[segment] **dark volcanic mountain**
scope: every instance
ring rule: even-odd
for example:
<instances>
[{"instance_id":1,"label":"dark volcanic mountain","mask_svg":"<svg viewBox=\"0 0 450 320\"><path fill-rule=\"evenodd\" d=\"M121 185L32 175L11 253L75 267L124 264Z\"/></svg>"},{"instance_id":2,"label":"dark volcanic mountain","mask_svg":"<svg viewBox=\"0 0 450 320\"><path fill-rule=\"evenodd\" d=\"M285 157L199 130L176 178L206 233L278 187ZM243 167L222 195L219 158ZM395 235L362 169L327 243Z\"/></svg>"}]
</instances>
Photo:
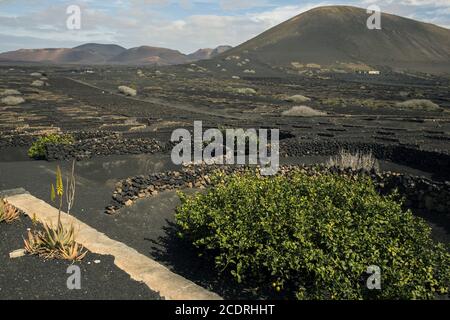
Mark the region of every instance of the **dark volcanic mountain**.
<instances>
[{"instance_id":1,"label":"dark volcanic mountain","mask_svg":"<svg viewBox=\"0 0 450 320\"><path fill-rule=\"evenodd\" d=\"M389 14L382 14L381 21L382 30L369 30L366 25L369 16L364 9L346 6L329 6L316 8L301 14L228 51L219 57L247 55L261 63L276 67L292 67L300 69L308 64L315 67L332 66L336 68L378 68L384 66L396 69L406 69L418 71L437 73L445 72L450 74L450 30L430 24L421 22Z\"/></svg>"}]
</instances>

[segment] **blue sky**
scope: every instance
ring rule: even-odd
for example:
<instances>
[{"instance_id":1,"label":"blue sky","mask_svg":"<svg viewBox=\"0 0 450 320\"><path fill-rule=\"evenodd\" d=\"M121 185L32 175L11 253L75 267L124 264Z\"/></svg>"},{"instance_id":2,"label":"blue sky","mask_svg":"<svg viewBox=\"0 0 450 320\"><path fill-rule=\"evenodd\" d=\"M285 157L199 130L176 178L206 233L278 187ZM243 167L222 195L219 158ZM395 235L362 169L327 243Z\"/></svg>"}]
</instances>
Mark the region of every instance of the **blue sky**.
<instances>
[{"instance_id":1,"label":"blue sky","mask_svg":"<svg viewBox=\"0 0 450 320\"><path fill-rule=\"evenodd\" d=\"M337 4L346 4L366 8L372 4L378 5L383 11L437 24L449 28L450 24L450 0L323 0L298 1L288 0L275 1L271 0L107 0L0 0L0 51L16 50L20 48L71 47L87 42L116 43L128 48L141 45L150 45L177 49L185 53L193 52L199 48L214 47L223 44L237 45L278 24L292 17L316 6ZM81 30L68 30L66 26L66 8L70 5L79 5L81 9Z\"/></svg>"}]
</instances>

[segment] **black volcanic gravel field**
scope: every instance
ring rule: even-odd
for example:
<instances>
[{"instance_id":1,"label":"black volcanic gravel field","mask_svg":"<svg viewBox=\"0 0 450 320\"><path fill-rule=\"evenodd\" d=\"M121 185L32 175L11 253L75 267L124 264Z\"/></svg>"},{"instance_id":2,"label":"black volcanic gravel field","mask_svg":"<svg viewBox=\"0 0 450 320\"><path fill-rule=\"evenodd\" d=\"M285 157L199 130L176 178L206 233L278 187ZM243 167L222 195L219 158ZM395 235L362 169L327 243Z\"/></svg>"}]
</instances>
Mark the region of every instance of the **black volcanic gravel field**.
<instances>
[{"instance_id":1,"label":"black volcanic gravel field","mask_svg":"<svg viewBox=\"0 0 450 320\"><path fill-rule=\"evenodd\" d=\"M183 128L192 131L194 121L203 120L203 128L280 128L281 151L293 164L304 161L310 164L323 162L342 148L372 151L381 161L382 169L424 176L436 181L446 181L450 175L450 102L447 82L420 81L415 78L383 77L378 80L358 79L351 75L325 80L300 77L285 78L255 77L234 80L214 75L194 75L186 71L184 66L171 66L158 73L153 68L144 68L145 77L136 77L136 68L96 68L95 73L87 75L77 70L48 67L49 86L38 90L29 87L31 68L8 70L0 68L0 87L17 89L23 92L27 102L18 106L0 106L0 189L24 188L38 198L49 201L51 184L54 180L56 165L60 164L65 172L70 165L69 161L34 161L27 158L26 152L33 139L47 131L58 129L78 135L84 131L93 132L99 130L111 139L82 139L77 147L85 157L77 163L77 195L73 213L77 218L109 236L162 263L174 271L226 298L251 297L253 292L231 286L216 277L215 272L196 257L196 254L174 236L174 210L180 201L174 191L162 192L152 198L142 199L130 206L126 206L114 215L106 215L103 210L111 201L116 182L133 176L177 170L170 160L170 150L165 148L174 129ZM285 117L281 113L295 105L284 100L280 95L293 95L302 94L312 99L307 106L329 113L322 117ZM112 291L125 285L119 276L117 285L103 283L113 278L114 267L108 257L102 257L100 264L82 265L88 284L94 278L107 279L100 284ZM394 108L395 102L414 98L429 99L439 104L442 110L434 111ZM448 214L437 218L424 212L424 216L440 239L448 242ZM375 101L382 105L377 107L358 105L327 105L329 99ZM117 91L117 85L136 85L138 97L122 97ZM49 269L55 273L62 272L62 277L55 276L56 281L66 280L65 265L58 262L51 262ZM38 259L26 257L30 267L24 266L22 276L27 271L46 267ZM257 95L238 94L229 88L255 88ZM26 288L27 283L37 286L42 285L35 279L20 278L20 288ZM70 152L64 153L56 147L53 160L73 157ZM162 149L154 153L149 143L152 138L160 142ZM87 296L74 298L97 298L94 287L87 287ZM89 274L104 266L105 275ZM109 296L106 298L130 298L126 289L122 296ZM50 295L50 285L43 290ZM11 277L0 277L0 287L3 280ZM119 132L121 136L120 141L115 137ZM9 235L0 231L0 237ZM17 249L7 247L5 252ZM405 91L407 98L400 96Z\"/></svg>"},{"instance_id":2,"label":"black volcanic gravel field","mask_svg":"<svg viewBox=\"0 0 450 320\"><path fill-rule=\"evenodd\" d=\"M120 300L118 299L149 300L160 299L159 295L148 288L145 284L134 281L123 271L114 265L113 257L94 254L89 252L82 262L73 263L81 268L81 290L69 290L66 285L67 279L70 275L66 273L68 268L72 263L68 261L56 260L45 261L35 256L26 256L14 259L9 259L9 253L17 249L23 248L23 239L26 235L27 228L32 228L32 223L28 217L22 216L20 220L10 224L0 224L0 300L18 299L23 300L37 299L46 300L69 300L73 299L94 300Z\"/></svg>"}]
</instances>

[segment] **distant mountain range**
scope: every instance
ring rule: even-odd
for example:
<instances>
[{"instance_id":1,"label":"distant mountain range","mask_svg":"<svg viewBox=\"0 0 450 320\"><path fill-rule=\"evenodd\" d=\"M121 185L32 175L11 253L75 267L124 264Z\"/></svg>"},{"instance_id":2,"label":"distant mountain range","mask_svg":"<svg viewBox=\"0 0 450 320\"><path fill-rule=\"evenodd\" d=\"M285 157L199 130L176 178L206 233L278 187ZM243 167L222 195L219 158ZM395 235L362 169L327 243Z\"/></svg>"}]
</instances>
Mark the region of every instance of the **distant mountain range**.
<instances>
[{"instance_id":1,"label":"distant mountain range","mask_svg":"<svg viewBox=\"0 0 450 320\"><path fill-rule=\"evenodd\" d=\"M231 57L246 57L265 65L273 67L287 67L301 70L308 67L315 68L348 69L370 69L387 67L400 70L409 70L436 73L450 73L450 30L435 25L384 13L381 17L381 30L368 30L366 23L369 16L365 9L347 6L327 6L313 9L299 15L226 52L217 58Z\"/></svg>"},{"instance_id":2,"label":"distant mountain range","mask_svg":"<svg viewBox=\"0 0 450 320\"><path fill-rule=\"evenodd\" d=\"M369 16L365 9L347 6L327 6L316 8L303 13L281 24L234 48L223 46L213 49L202 49L187 55L175 50L145 46L128 49L115 45L87 44L70 49L24 49L0 54L0 61L70 64L148 64L163 65L182 64L205 59L205 63L218 70L242 74L255 74L258 68L269 70L289 69L301 73L308 69L341 71L346 70L369 70L387 68L391 69L450 74L450 30L435 25L393 15L383 13L381 17L381 30L368 30L366 23Z\"/></svg>"},{"instance_id":3,"label":"distant mountain range","mask_svg":"<svg viewBox=\"0 0 450 320\"><path fill-rule=\"evenodd\" d=\"M220 46L214 49L201 49L194 53L186 55L176 50L147 46L143 46L127 49L118 45L89 43L72 48L21 49L0 54L0 62L48 63L49 64L81 64L86 65L109 64L136 65L165 65L182 64L211 58L230 49L230 46Z\"/></svg>"}]
</instances>

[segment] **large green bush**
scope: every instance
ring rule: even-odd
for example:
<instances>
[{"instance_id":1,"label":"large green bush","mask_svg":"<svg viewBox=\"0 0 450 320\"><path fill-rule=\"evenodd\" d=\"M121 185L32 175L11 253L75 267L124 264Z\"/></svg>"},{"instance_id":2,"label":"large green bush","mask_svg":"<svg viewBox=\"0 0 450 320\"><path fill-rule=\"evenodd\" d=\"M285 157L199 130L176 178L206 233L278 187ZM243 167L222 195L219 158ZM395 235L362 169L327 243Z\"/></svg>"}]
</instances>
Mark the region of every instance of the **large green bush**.
<instances>
[{"instance_id":1,"label":"large green bush","mask_svg":"<svg viewBox=\"0 0 450 320\"><path fill-rule=\"evenodd\" d=\"M74 143L74 139L72 135L68 134L50 134L45 136L39 137L32 145L28 151L29 157L37 159L45 158L45 149L48 144L53 144L57 145L62 144L68 145Z\"/></svg>"},{"instance_id":2,"label":"large green bush","mask_svg":"<svg viewBox=\"0 0 450 320\"><path fill-rule=\"evenodd\" d=\"M260 177L253 172L226 176L219 174L214 177L213 185L208 191L190 196L179 194L183 204L177 208L176 217L181 236L190 240L204 255L214 257L217 270L223 275L232 275L235 280L263 289L271 287L281 296L302 299L430 299L447 292L450 279L450 256L444 245L434 243L430 237L430 229L423 220L403 210L397 195L385 196L379 195L368 177L353 178L329 174L318 174L312 177L297 171L288 176ZM367 267L377 265L381 270L381 290L367 290Z\"/></svg>"}]
</instances>

